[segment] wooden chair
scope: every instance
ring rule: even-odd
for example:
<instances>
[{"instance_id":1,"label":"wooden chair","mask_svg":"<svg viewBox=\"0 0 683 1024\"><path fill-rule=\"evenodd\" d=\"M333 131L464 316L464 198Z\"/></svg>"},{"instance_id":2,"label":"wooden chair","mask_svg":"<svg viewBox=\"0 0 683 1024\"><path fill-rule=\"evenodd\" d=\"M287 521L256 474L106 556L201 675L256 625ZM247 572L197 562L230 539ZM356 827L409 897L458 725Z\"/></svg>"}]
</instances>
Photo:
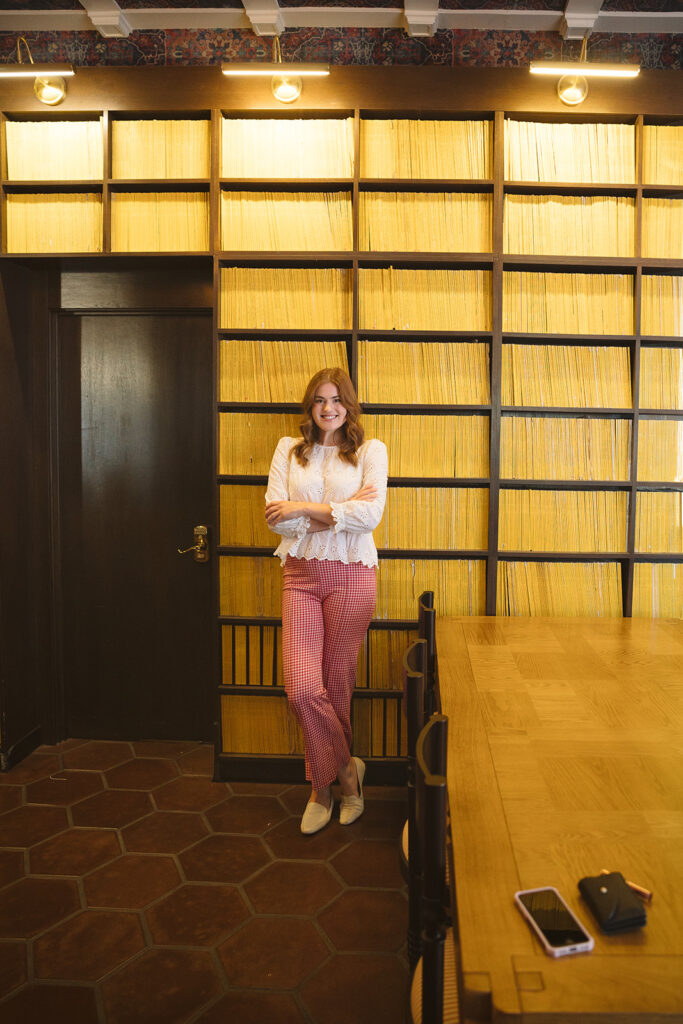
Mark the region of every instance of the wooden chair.
<instances>
[{"instance_id":1,"label":"wooden chair","mask_svg":"<svg viewBox=\"0 0 683 1024\"><path fill-rule=\"evenodd\" d=\"M419 638L407 647L403 659L405 709L407 724L407 769L408 815L402 832L400 852L400 859L402 874L408 885L409 893L408 956L411 967L418 961L420 951L422 890L416 815L415 766L415 756L417 740L424 724L424 702L426 642Z\"/></svg>"},{"instance_id":2,"label":"wooden chair","mask_svg":"<svg viewBox=\"0 0 683 1024\"><path fill-rule=\"evenodd\" d=\"M412 1024L454 1024L459 1020L458 977L460 973L457 963L458 947L453 930L450 926L444 895L446 886L447 794L446 774L448 719L440 714L433 714L418 736L416 751L416 780L418 839L423 871L422 882L422 916L423 920L422 955L414 971L410 999Z\"/></svg>"},{"instance_id":3,"label":"wooden chair","mask_svg":"<svg viewBox=\"0 0 683 1024\"><path fill-rule=\"evenodd\" d=\"M434 607L434 594L430 591L424 591L418 599L418 636L426 642L427 648L425 670L425 714L427 718L440 709L438 696L437 679L437 664L435 634L436 616L436 611Z\"/></svg>"}]
</instances>

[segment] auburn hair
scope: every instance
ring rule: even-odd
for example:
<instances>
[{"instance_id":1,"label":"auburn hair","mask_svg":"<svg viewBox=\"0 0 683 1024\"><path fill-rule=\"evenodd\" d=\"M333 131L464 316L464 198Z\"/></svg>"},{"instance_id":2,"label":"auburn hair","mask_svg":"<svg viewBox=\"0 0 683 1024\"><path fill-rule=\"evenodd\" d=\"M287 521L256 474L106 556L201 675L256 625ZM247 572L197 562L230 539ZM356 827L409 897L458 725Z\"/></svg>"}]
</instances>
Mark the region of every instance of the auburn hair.
<instances>
[{"instance_id":1,"label":"auburn hair","mask_svg":"<svg viewBox=\"0 0 683 1024\"><path fill-rule=\"evenodd\" d=\"M352 381L345 370L339 367L332 367L318 371L308 383L302 402L302 410L303 418L299 426L303 438L292 448L292 453L301 465L306 465L314 444L319 442L320 432L312 416L312 411L317 389L321 384L330 383L335 386L347 413L345 421L336 433L342 435L338 442L338 452L341 459L355 466L357 462L357 452L364 439L364 431L359 421L361 410Z\"/></svg>"}]
</instances>

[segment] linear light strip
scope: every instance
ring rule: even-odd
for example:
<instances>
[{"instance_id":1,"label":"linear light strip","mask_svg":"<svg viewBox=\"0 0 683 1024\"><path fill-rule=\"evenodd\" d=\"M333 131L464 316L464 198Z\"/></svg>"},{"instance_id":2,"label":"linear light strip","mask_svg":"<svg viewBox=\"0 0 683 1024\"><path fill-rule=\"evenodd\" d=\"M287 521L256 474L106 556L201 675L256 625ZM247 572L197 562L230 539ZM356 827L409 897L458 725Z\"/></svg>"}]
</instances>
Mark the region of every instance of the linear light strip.
<instances>
[{"instance_id":1,"label":"linear light strip","mask_svg":"<svg viewBox=\"0 0 683 1024\"><path fill-rule=\"evenodd\" d=\"M531 62L529 69L531 73L552 76L561 76L569 74L580 75L586 77L636 77L640 72L640 65L632 65L612 63L603 63L580 61L550 61L546 62Z\"/></svg>"},{"instance_id":2,"label":"linear light strip","mask_svg":"<svg viewBox=\"0 0 683 1024\"><path fill-rule=\"evenodd\" d=\"M16 77L23 78L48 77L61 76L59 77L73 76L75 72L72 65L68 64L26 63L19 63L17 64L0 64L0 78Z\"/></svg>"},{"instance_id":3,"label":"linear light strip","mask_svg":"<svg viewBox=\"0 0 683 1024\"><path fill-rule=\"evenodd\" d=\"M318 77L330 75L330 66L325 64L298 63L294 62L272 63L224 63L221 67L222 73L227 76L238 77L249 77L254 76L271 77L275 75L291 75L301 77Z\"/></svg>"}]
</instances>

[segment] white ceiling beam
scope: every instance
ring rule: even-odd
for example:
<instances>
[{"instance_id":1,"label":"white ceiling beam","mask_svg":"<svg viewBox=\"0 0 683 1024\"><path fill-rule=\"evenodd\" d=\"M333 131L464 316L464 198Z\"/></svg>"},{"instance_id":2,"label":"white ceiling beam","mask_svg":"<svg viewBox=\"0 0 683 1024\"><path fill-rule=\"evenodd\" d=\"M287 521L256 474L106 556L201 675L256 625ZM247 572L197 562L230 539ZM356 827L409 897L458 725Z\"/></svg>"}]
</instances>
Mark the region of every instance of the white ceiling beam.
<instances>
[{"instance_id":1,"label":"white ceiling beam","mask_svg":"<svg viewBox=\"0 0 683 1024\"><path fill-rule=\"evenodd\" d=\"M262 35L272 35L282 28L407 28L404 8L302 7L278 8L274 2L264 11L265 0L245 0L254 4L250 18L243 8L121 8L113 2L103 10L101 6L103 0L84 0L93 11L0 11L0 32L92 31L95 27L102 34L126 35L126 30L205 29L241 30L252 28L255 23L260 26ZM446 29L560 32L565 18L562 12L525 10L478 10L439 10L435 29ZM683 12L603 12L593 22L593 30L606 33L673 34L683 33ZM94 18L100 18L100 24L96 26Z\"/></svg>"},{"instance_id":2,"label":"white ceiling beam","mask_svg":"<svg viewBox=\"0 0 683 1024\"><path fill-rule=\"evenodd\" d=\"M285 28L285 23L283 19L283 13L279 6L277 0L242 0L247 17L254 32L261 36L279 36Z\"/></svg>"},{"instance_id":3,"label":"white ceiling beam","mask_svg":"<svg viewBox=\"0 0 683 1024\"><path fill-rule=\"evenodd\" d=\"M609 12L601 12L596 22L595 31L609 33L676 34L683 33L683 12Z\"/></svg>"},{"instance_id":4,"label":"white ceiling beam","mask_svg":"<svg viewBox=\"0 0 683 1024\"><path fill-rule=\"evenodd\" d=\"M81 6L85 9L93 27L99 31L101 35L107 38L127 37L131 31L131 26L116 0L79 0Z\"/></svg>"},{"instance_id":5,"label":"white ceiling beam","mask_svg":"<svg viewBox=\"0 0 683 1024\"><path fill-rule=\"evenodd\" d=\"M409 35L417 37L426 37L433 36L437 29L439 13L438 0L404 0L404 12L405 22Z\"/></svg>"},{"instance_id":6,"label":"white ceiling beam","mask_svg":"<svg viewBox=\"0 0 683 1024\"><path fill-rule=\"evenodd\" d=\"M603 0L567 0L560 29L563 39L582 39L592 34Z\"/></svg>"}]
</instances>

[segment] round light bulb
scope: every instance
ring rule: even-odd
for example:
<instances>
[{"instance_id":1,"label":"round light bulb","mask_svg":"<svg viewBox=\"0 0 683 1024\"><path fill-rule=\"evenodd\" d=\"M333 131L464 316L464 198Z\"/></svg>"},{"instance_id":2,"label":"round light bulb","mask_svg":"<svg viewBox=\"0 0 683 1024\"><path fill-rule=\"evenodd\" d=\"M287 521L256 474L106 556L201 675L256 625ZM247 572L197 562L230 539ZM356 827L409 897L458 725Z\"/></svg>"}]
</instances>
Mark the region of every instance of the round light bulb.
<instances>
[{"instance_id":1,"label":"round light bulb","mask_svg":"<svg viewBox=\"0 0 683 1024\"><path fill-rule=\"evenodd\" d=\"M271 86L274 97L281 102L286 103L294 102L301 95L302 87L302 82L300 77L287 75L273 75L271 82Z\"/></svg>"},{"instance_id":2,"label":"round light bulb","mask_svg":"<svg viewBox=\"0 0 683 1024\"><path fill-rule=\"evenodd\" d=\"M557 92L559 97L562 102L568 105L577 105L583 102L586 98L588 94L588 83L584 76L573 74L561 76L557 84Z\"/></svg>"},{"instance_id":3,"label":"round light bulb","mask_svg":"<svg viewBox=\"0 0 683 1024\"><path fill-rule=\"evenodd\" d=\"M56 105L62 102L66 94L66 85L63 78L58 76L51 76L49 77L36 77L34 84L34 93L37 99L41 102L48 105Z\"/></svg>"}]
</instances>

